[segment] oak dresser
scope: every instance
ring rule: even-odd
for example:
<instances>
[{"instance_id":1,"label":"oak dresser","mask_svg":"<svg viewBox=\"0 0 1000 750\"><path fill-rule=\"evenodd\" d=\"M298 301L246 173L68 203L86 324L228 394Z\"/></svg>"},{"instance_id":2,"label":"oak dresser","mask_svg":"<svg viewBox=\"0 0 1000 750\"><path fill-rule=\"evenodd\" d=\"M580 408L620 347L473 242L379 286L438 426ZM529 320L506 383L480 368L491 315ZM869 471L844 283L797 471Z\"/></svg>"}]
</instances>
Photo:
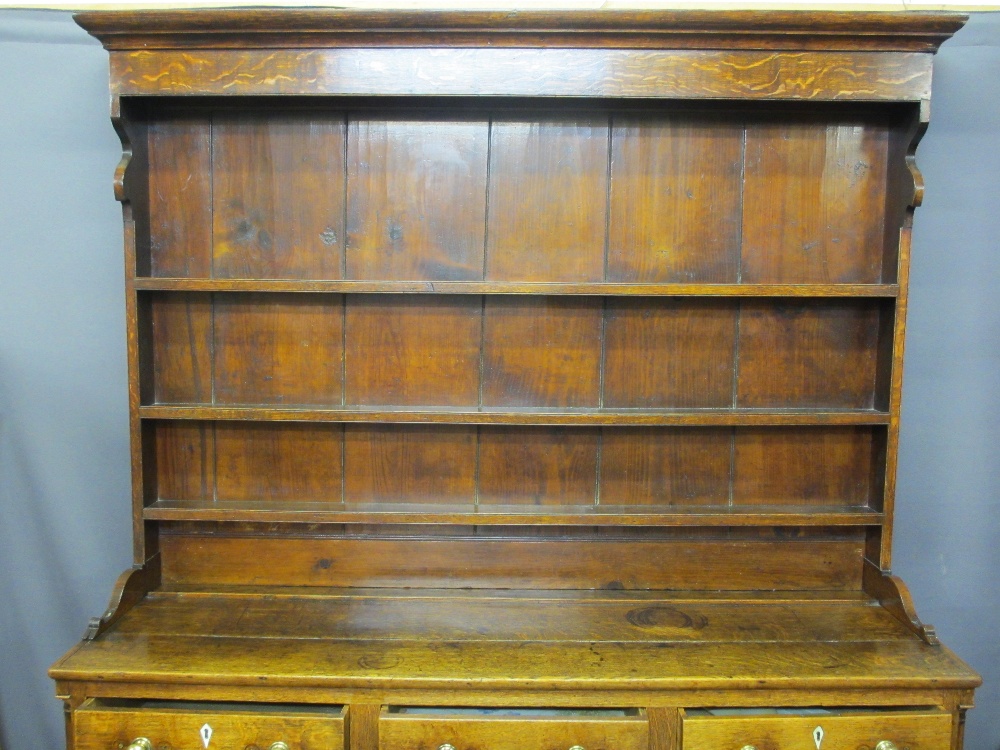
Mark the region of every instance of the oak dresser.
<instances>
[{"instance_id":1,"label":"oak dresser","mask_svg":"<svg viewBox=\"0 0 1000 750\"><path fill-rule=\"evenodd\" d=\"M110 50L112 119L125 147L114 185L124 210L135 566L118 580L109 609L50 671L65 707L70 750L961 750L964 717L980 679L921 622L891 560L911 222L923 188L913 153L928 121L933 52L965 19L938 13L712 12L380 12L317 10L86 12L76 18Z\"/></svg>"}]
</instances>

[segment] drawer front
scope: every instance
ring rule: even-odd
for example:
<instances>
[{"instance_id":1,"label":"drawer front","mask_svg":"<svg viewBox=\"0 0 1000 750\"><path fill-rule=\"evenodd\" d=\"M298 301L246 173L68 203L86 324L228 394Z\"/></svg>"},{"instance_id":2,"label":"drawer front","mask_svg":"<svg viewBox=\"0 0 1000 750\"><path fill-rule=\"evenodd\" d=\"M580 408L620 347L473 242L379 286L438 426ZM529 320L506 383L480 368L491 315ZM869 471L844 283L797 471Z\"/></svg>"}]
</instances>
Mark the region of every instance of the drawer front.
<instances>
[{"instance_id":1,"label":"drawer front","mask_svg":"<svg viewBox=\"0 0 1000 750\"><path fill-rule=\"evenodd\" d=\"M74 714L74 750L122 750L139 738L145 738L153 750L271 750L284 750L282 743L290 750L344 750L344 709L340 707L291 707L220 704L145 702L120 703L91 700L83 704Z\"/></svg>"},{"instance_id":2,"label":"drawer front","mask_svg":"<svg viewBox=\"0 0 1000 750\"><path fill-rule=\"evenodd\" d=\"M750 747L760 750L876 750L880 742L887 742L879 750L928 750L950 750L952 734L952 715L944 712L886 712L882 713L846 713L841 715L797 716L686 716L683 723L683 750L740 750Z\"/></svg>"},{"instance_id":3,"label":"drawer front","mask_svg":"<svg viewBox=\"0 0 1000 750\"><path fill-rule=\"evenodd\" d=\"M616 718L575 716L478 716L460 715L418 716L392 714L383 710L379 725L379 750L437 750L446 744L457 750L568 750L573 747L588 750L648 750L648 726L645 716L639 715Z\"/></svg>"}]
</instances>

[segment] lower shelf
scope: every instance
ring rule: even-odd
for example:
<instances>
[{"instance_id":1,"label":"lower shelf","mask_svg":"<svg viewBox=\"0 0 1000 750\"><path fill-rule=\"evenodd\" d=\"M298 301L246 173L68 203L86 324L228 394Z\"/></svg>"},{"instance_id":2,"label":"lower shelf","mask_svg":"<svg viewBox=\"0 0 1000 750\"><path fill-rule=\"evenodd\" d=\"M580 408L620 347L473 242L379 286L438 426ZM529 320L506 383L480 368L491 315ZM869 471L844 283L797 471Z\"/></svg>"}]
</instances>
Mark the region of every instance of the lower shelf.
<instances>
[{"instance_id":1,"label":"lower shelf","mask_svg":"<svg viewBox=\"0 0 1000 750\"><path fill-rule=\"evenodd\" d=\"M234 501L205 502L161 499L143 509L144 520L234 522L371 524L378 523L492 525L521 525L548 524L578 526L610 525L625 526L873 526L883 523L884 513L862 506L781 505L705 506L596 505L578 506L552 505L463 505L424 503L365 503Z\"/></svg>"}]
</instances>

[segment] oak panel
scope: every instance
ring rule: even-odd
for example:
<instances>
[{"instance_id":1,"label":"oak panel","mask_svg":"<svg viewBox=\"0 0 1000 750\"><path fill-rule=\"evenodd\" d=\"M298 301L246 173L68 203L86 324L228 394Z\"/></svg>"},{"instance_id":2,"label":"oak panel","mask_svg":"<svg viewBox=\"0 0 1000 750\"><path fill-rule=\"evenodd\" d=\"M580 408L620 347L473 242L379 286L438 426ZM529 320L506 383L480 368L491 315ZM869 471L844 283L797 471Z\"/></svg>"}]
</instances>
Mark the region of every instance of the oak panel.
<instances>
[{"instance_id":1,"label":"oak panel","mask_svg":"<svg viewBox=\"0 0 1000 750\"><path fill-rule=\"evenodd\" d=\"M742 305L740 318L737 407L802 407L871 408L874 401L876 346L879 327L879 307L875 301L800 302L786 301L770 304L746 301Z\"/></svg>"},{"instance_id":2,"label":"oak panel","mask_svg":"<svg viewBox=\"0 0 1000 750\"><path fill-rule=\"evenodd\" d=\"M740 242L743 128L737 117L727 120L702 114L670 117L622 115L614 117L611 174L608 263L608 280L624 282L736 282Z\"/></svg>"},{"instance_id":3,"label":"oak panel","mask_svg":"<svg viewBox=\"0 0 1000 750\"><path fill-rule=\"evenodd\" d=\"M825 428L797 428L737 430L735 439L733 503L737 505L800 504L862 506L872 504L873 434L870 428Z\"/></svg>"},{"instance_id":4,"label":"oak panel","mask_svg":"<svg viewBox=\"0 0 1000 750\"><path fill-rule=\"evenodd\" d=\"M276 404L327 405L342 403L343 323L342 303L338 295L324 296L310 295L218 294L215 299L215 402L222 404Z\"/></svg>"},{"instance_id":5,"label":"oak panel","mask_svg":"<svg viewBox=\"0 0 1000 750\"><path fill-rule=\"evenodd\" d=\"M366 49L354 47L341 49L177 50L138 50L111 53L112 91L119 95L189 94L254 95L284 94L478 96L556 96L693 99L738 97L755 100L810 100L919 101L930 97L932 54L870 51L661 50L587 49L438 49L431 56L423 49ZM558 75L539 75L539 71L559 71Z\"/></svg>"},{"instance_id":6,"label":"oak panel","mask_svg":"<svg viewBox=\"0 0 1000 750\"><path fill-rule=\"evenodd\" d=\"M372 295L348 298L346 308L345 362L346 374L346 401L350 404L436 405L441 406L473 405L478 403L482 304L478 297L396 297Z\"/></svg>"},{"instance_id":7,"label":"oak panel","mask_svg":"<svg viewBox=\"0 0 1000 750\"><path fill-rule=\"evenodd\" d=\"M559 406L563 407L598 406L600 401L600 382L602 327L602 300L586 298L560 298L490 297L485 300L483 328L483 365L482 404L488 406Z\"/></svg>"},{"instance_id":8,"label":"oak panel","mask_svg":"<svg viewBox=\"0 0 1000 750\"><path fill-rule=\"evenodd\" d=\"M340 502L342 494L342 428L335 425L218 423L215 427L217 493L217 500Z\"/></svg>"},{"instance_id":9,"label":"oak panel","mask_svg":"<svg viewBox=\"0 0 1000 750\"><path fill-rule=\"evenodd\" d=\"M346 425L344 435L345 501L349 503L473 503L475 496L476 432L475 427L453 426L424 427L420 426L364 426Z\"/></svg>"},{"instance_id":10,"label":"oak panel","mask_svg":"<svg viewBox=\"0 0 1000 750\"><path fill-rule=\"evenodd\" d=\"M160 116L148 125L149 237L151 275L155 276L176 277L209 277L211 273L212 221L211 121L207 116L174 114Z\"/></svg>"},{"instance_id":11,"label":"oak panel","mask_svg":"<svg viewBox=\"0 0 1000 750\"><path fill-rule=\"evenodd\" d=\"M185 422L161 422L155 423L155 467L145 466L146 471L155 471L157 497L161 499L210 501L214 498L215 482L214 432L211 423Z\"/></svg>"},{"instance_id":12,"label":"oak panel","mask_svg":"<svg viewBox=\"0 0 1000 750\"><path fill-rule=\"evenodd\" d=\"M551 282L600 281L604 280L604 261L608 167L608 117L596 117L558 120L544 118L529 120L495 119L491 125L486 278L492 280L534 280Z\"/></svg>"},{"instance_id":13,"label":"oak panel","mask_svg":"<svg viewBox=\"0 0 1000 750\"><path fill-rule=\"evenodd\" d=\"M687 428L673 429L631 429L605 428L602 434L600 482L600 500L602 505L655 505L659 506L724 505L728 502L731 467L732 430Z\"/></svg>"},{"instance_id":14,"label":"oak panel","mask_svg":"<svg viewBox=\"0 0 1000 750\"><path fill-rule=\"evenodd\" d=\"M880 281L884 238L886 166L888 143L886 128L865 122L831 123L817 119L794 122L757 122L747 128L742 249L742 280L746 282L850 282L873 283Z\"/></svg>"},{"instance_id":15,"label":"oak panel","mask_svg":"<svg viewBox=\"0 0 1000 750\"><path fill-rule=\"evenodd\" d=\"M480 504L588 505L594 502L596 493L598 445L598 431L536 427L532 428L497 428L485 427L480 430L478 494Z\"/></svg>"},{"instance_id":16,"label":"oak panel","mask_svg":"<svg viewBox=\"0 0 1000 750\"><path fill-rule=\"evenodd\" d=\"M582 589L593 588L622 589L796 590L803 589L851 590L860 587L863 538L825 539L820 538L734 541L708 540L561 539L513 540L490 538L462 539L319 539L308 536L241 537L234 534L227 536L162 534L163 581L170 584L226 585L239 584L352 587L362 586L389 587Z\"/></svg>"},{"instance_id":17,"label":"oak panel","mask_svg":"<svg viewBox=\"0 0 1000 750\"><path fill-rule=\"evenodd\" d=\"M363 279L482 280L485 229L488 122L475 120L411 119L388 116L382 119L349 118L348 130L347 278Z\"/></svg>"},{"instance_id":18,"label":"oak panel","mask_svg":"<svg viewBox=\"0 0 1000 750\"><path fill-rule=\"evenodd\" d=\"M213 256L214 276L221 278L304 278L337 279L342 277L344 194L344 150L345 126L343 116L336 113L244 113L234 114L219 113L214 117L212 155L214 235Z\"/></svg>"},{"instance_id":19,"label":"oak panel","mask_svg":"<svg viewBox=\"0 0 1000 750\"><path fill-rule=\"evenodd\" d=\"M187 295L179 293L156 294L150 305L152 364L152 388L154 403L207 403L213 400L212 307L210 295Z\"/></svg>"},{"instance_id":20,"label":"oak panel","mask_svg":"<svg viewBox=\"0 0 1000 750\"><path fill-rule=\"evenodd\" d=\"M732 405L733 396L733 366L735 354L737 306L733 302L694 300L657 300L647 299L611 299L607 300L604 390L605 407L638 408L720 407Z\"/></svg>"}]
</instances>

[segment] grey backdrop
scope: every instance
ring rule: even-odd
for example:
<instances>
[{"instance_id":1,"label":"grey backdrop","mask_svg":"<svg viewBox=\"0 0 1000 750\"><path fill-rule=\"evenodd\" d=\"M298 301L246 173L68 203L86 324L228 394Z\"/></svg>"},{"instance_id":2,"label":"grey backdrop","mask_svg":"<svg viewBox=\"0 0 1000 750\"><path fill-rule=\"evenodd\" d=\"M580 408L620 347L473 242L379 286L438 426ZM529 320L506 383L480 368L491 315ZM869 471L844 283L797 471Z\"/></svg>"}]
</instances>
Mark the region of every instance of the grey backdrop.
<instances>
[{"instance_id":1,"label":"grey backdrop","mask_svg":"<svg viewBox=\"0 0 1000 750\"><path fill-rule=\"evenodd\" d=\"M80 637L89 617L102 612L116 575L130 564L129 478L120 210L111 193L111 176L121 150L108 120L107 57L63 12L0 10L0 743L5 750L57 749L62 743L61 710L44 670ZM935 625L944 641L984 674L986 682L967 724L969 750L1000 750L1000 442L1000 187L1000 14L977 14L937 57L932 125L917 154L928 185L925 206L917 212L899 474L895 570L909 583L922 618Z\"/></svg>"}]
</instances>

